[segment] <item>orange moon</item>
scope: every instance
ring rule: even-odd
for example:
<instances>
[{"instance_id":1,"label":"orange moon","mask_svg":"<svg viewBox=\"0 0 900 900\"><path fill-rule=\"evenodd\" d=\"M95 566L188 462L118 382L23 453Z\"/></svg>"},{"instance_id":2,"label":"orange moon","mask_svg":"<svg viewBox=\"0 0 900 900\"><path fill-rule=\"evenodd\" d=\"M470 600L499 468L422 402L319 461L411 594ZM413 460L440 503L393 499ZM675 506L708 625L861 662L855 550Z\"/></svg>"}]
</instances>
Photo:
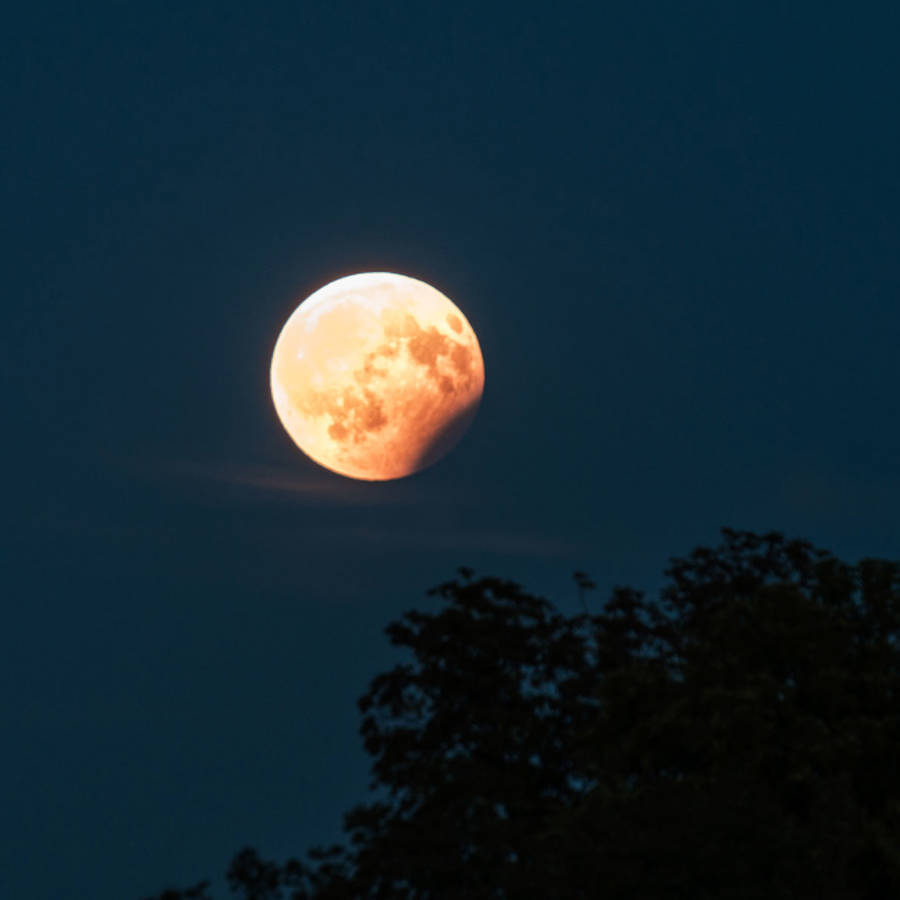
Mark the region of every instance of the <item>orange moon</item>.
<instances>
[{"instance_id":1,"label":"orange moon","mask_svg":"<svg viewBox=\"0 0 900 900\"><path fill-rule=\"evenodd\" d=\"M365 480L388 480L404 477L427 467L446 455L459 441L475 417L483 393L484 367L480 346L471 325L450 299L424 282L399 274L376 272L345 276L319 289L302 302L285 322L274 347L270 373L271 392L278 417L295 444L317 463L344 476Z\"/></svg>"}]
</instances>

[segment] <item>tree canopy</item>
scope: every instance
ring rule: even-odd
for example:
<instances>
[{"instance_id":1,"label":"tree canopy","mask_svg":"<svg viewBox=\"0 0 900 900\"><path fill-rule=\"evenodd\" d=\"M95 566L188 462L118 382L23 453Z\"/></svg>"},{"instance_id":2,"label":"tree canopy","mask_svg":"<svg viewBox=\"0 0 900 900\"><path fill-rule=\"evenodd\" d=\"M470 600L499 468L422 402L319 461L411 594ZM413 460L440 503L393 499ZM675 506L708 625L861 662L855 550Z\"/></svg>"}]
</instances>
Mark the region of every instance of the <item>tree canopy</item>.
<instances>
[{"instance_id":1,"label":"tree canopy","mask_svg":"<svg viewBox=\"0 0 900 900\"><path fill-rule=\"evenodd\" d=\"M513 582L460 569L457 577L430 591L445 602L437 612L410 611L385 629L392 643L411 652L409 660L376 677L360 700L362 740L372 758L373 798L345 814L346 844L310 850L304 860L266 861L249 848L234 856L228 882L241 900L436 900L446 898L716 898L883 898L900 894L900 563L867 558L852 566L803 540L722 529L722 543L670 561L662 594L652 602L632 588L615 588L600 613L567 616ZM209 900L206 884L185 891L169 890L155 900ZM581 594L595 585L580 571L574 578Z\"/></svg>"}]
</instances>

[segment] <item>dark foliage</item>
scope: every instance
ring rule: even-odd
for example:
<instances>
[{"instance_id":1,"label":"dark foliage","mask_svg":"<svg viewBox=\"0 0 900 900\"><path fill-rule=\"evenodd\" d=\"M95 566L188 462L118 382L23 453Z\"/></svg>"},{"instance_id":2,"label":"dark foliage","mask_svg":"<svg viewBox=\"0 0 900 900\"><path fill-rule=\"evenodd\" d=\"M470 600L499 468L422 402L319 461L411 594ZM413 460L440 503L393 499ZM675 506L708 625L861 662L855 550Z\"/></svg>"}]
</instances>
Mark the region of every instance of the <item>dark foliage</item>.
<instances>
[{"instance_id":1,"label":"dark foliage","mask_svg":"<svg viewBox=\"0 0 900 900\"><path fill-rule=\"evenodd\" d=\"M410 612L386 629L393 644L412 650L413 660L375 678L360 702L363 736L380 799L354 807L344 818L349 845L311 851L306 862L266 863L248 849L237 855L228 874L232 889L245 900L305 900L481 898L732 898L882 898L900 895L900 564L875 559L848 565L804 541L723 529L723 545L670 561L667 586L656 604L631 589L617 588L601 613L568 618L508 580L474 577L469 569L432 591L447 602L439 613ZM207 898L205 893L169 892L156 899ZM577 572L580 596L594 584Z\"/></svg>"}]
</instances>

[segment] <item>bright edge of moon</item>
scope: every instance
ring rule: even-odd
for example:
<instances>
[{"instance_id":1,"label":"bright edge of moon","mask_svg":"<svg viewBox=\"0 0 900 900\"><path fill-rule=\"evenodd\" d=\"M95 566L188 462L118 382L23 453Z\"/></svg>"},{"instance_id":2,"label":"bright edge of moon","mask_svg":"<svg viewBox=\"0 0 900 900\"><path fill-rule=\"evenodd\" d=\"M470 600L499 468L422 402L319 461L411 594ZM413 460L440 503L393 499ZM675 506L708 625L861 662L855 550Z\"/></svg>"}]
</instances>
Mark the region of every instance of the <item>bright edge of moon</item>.
<instances>
[{"instance_id":1,"label":"bright edge of moon","mask_svg":"<svg viewBox=\"0 0 900 900\"><path fill-rule=\"evenodd\" d=\"M453 449L473 421L483 393L485 367L476 335L466 318L449 298L423 281L393 273L376 272L351 275L329 283L306 298L288 318L275 343L270 372L271 391L278 418L296 445L317 463L341 475L364 480L387 480L405 477L433 464Z\"/></svg>"}]
</instances>

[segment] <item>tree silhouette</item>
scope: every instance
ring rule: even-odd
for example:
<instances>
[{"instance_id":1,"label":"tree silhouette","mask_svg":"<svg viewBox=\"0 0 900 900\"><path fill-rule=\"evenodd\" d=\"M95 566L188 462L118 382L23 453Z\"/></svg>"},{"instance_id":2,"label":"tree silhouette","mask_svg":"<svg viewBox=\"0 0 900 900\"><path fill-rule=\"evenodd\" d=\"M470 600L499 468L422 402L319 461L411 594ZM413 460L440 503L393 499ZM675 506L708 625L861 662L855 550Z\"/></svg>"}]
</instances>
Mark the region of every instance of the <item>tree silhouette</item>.
<instances>
[{"instance_id":1,"label":"tree silhouette","mask_svg":"<svg viewBox=\"0 0 900 900\"><path fill-rule=\"evenodd\" d=\"M377 799L358 805L344 816L348 845L310 851L306 861L266 862L249 848L236 855L228 874L231 889L245 900L348 900L352 898L673 898L884 898L900 894L900 563L866 559L853 567L801 540L722 529L723 543L670 561L667 585L653 604L639 591L616 587L601 614L568 617L515 583L460 570L459 577L432 590L446 602L438 613L411 611L386 628L391 642L412 652L412 660L376 677L359 703ZM156 900L208 899L202 884L193 893L169 891ZM574 577L582 592L594 585L580 572Z\"/></svg>"}]
</instances>

